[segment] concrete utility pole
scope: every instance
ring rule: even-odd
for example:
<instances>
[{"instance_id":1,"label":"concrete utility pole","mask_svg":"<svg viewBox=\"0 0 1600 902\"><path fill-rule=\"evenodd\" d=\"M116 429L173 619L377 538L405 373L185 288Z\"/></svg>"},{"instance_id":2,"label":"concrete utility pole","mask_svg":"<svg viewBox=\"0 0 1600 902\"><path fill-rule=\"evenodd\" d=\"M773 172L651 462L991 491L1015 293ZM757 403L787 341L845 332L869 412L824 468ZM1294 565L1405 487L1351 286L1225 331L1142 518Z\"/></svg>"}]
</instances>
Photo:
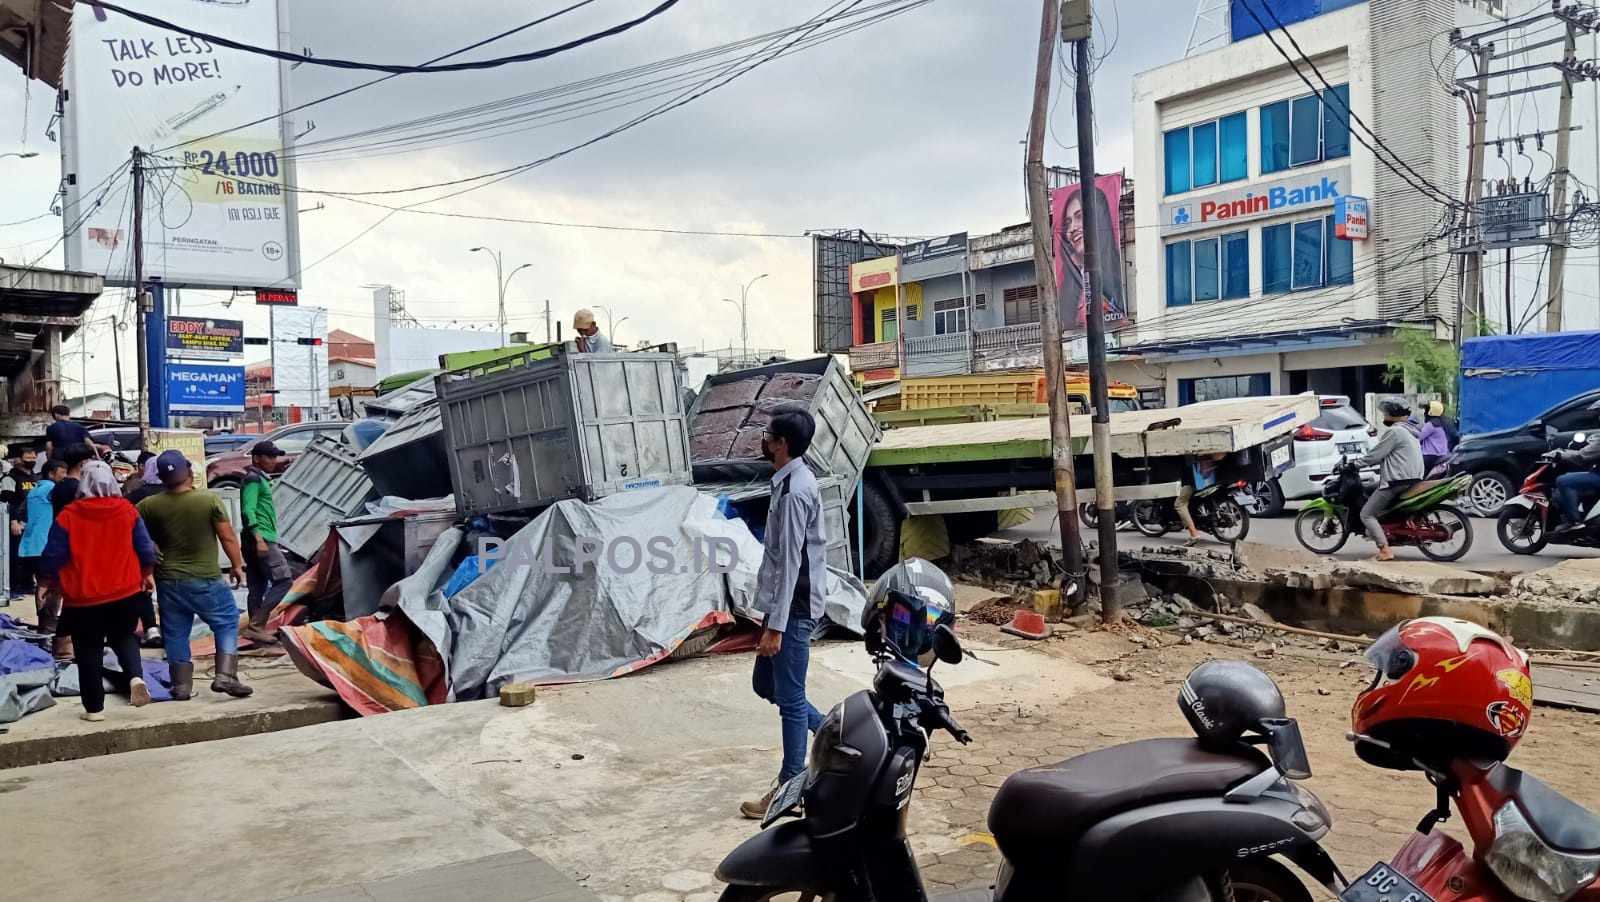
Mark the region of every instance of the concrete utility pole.
<instances>
[{"instance_id":1,"label":"concrete utility pole","mask_svg":"<svg viewBox=\"0 0 1600 902\"><path fill-rule=\"evenodd\" d=\"M1457 317L1455 328L1456 344L1459 348L1464 337L1476 336L1483 320L1482 289L1484 254L1481 235L1473 235L1479 201L1482 197L1488 111L1490 66L1493 57L1494 43L1477 46L1477 81L1475 89L1475 113L1469 153L1468 196L1464 221L1470 229L1463 233L1464 252L1461 262L1465 295L1458 298Z\"/></svg>"},{"instance_id":2,"label":"concrete utility pole","mask_svg":"<svg viewBox=\"0 0 1600 902\"><path fill-rule=\"evenodd\" d=\"M1096 188L1089 39L1086 33L1075 42L1075 69L1080 181L1080 200L1083 218L1084 252L1085 321L1089 363L1093 465L1098 517L1099 559L1102 617L1105 622L1116 622L1122 617L1117 556L1118 550L1112 460L1109 444L1109 407L1103 306L1096 290L1098 254L1098 205L1092 201ZM1107 198L1110 216L1120 215L1120 198Z\"/></svg>"},{"instance_id":3,"label":"concrete utility pole","mask_svg":"<svg viewBox=\"0 0 1600 902\"><path fill-rule=\"evenodd\" d=\"M1041 316L1042 354L1049 406L1053 477L1064 562L1069 577L1081 590L1084 573L1083 550L1078 527L1074 460L1064 378L1062 334L1051 244L1050 213L1043 154L1049 109L1049 96L1059 28L1059 0L1044 0L1025 170Z\"/></svg>"},{"instance_id":4,"label":"concrete utility pole","mask_svg":"<svg viewBox=\"0 0 1600 902\"><path fill-rule=\"evenodd\" d=\"M134 275L136 295L136 313L138 400L138 411L141 447L148 448L153 447L150 431L151 412L149 383L152 373L152 362L157 375L161 374L160 361L150 361L147 337L147 303L144 264L143 218L145 174L142 148L135 146L132 150L131 170L132 174L133 213L132 232Z\"/></svg>"},{"instance_id":5,"label":"concrete utility pole","mask_svg":"<svg viewBox=\"0 0 1600 902\"><path fill-rule=\"evenodd\" d=\"M1547 285L1546 332L1560 332L1563 327L1564 281L1568 238L1567 217L1567 197L1572 123L1573 79L1572 68L1575 64L1577 27L1569 17L1564 20L1565 32L1562 61L1562 76L1558 118L1557 149L1555 154L1552 219L1554 224L1551 239L1550 273Z\"/></svg>"}]
</instances>

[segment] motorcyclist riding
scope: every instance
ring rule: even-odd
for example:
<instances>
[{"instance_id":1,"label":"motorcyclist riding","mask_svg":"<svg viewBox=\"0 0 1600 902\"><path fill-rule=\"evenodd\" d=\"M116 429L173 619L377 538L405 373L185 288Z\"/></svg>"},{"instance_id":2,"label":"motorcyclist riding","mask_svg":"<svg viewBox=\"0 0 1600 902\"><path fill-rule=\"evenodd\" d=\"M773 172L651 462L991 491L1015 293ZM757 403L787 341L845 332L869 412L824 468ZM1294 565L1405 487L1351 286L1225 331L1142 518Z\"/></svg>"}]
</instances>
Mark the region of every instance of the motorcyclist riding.
<instances>
[{"instance_id":1,"label":"motorcyclist riding","mask_svg":"<svg viewBox=\"0 0 1600 902\"><path fill-rule=\"evenodd\" d=\"M1417 427L1409 421L1411 408L1404 400L1386 399L1378 404L1387 428L1376 444L1358 463L1364 467L1375 466L1379 468L1381 483L1363 506L1360 517L1367 534L1378 546L1377 561L1392 561L1394 556L1379 519L1406 491L1422 480L1424 473L1424 463Z\"/></svg>"},{"instance_id":2,"label":"motorcyclist riding","mask_svg":"<svg viewBox=\"0 0 1600 902\"><path fill-rule=\"evenodd\" d=\"M1553 532L1562 533L1581 528L1584 522L1583 505L1590 498L1600 494L1600 442L1600 423L1589 435L1586 445L1581 449L1553 451L1551 455L1558 466L1571 468L1570 472L1563 473L1555 480L1554 497L1566 520ZM1600 401L1588 408L1593 411L1600 410Z\"/></svg>"}]
</instances>

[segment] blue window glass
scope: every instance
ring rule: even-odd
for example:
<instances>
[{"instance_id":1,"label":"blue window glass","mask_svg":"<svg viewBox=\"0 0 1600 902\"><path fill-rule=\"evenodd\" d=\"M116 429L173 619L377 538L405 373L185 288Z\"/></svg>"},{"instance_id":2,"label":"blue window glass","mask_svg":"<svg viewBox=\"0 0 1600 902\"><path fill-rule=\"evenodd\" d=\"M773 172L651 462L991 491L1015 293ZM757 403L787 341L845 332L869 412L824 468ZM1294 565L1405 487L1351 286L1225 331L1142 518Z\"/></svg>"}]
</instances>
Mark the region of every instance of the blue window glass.
<instances>
[{"instance_id":1,"label":"blue window glass","mask_svg":"<svg viewBox=\"0 0 1600 902\"><path fill-rule=\"evenodd\" d=\"M1348 157L1350 150L1349 93L1349 85L1339 85L1325 92L1323 127L1324 160Z\"/></svg>"},{"instance_id":2,"label":"blue window glass","mask_svg":"<svg viewBox=\"0 0 1600 902\"><path fill-rule=\"evenodd\" d=\"M1292 289L1292 246L1291 225L1284 224L1264 227L1262 231L1262 254L1263 294L1285 293Z\"/></svg>"},{"instance_id":3,"label":"blue window glass","mask_svg":"<svg viewBox=\"0 0 1600 902\"><path fill-rule=\"evenodd\" d=\"M1227 182L1248 178L1248 152L1247 119L1245 113L1241 112L1222 118L1219 122L1219 181Z\"/></svg>"},{"instance_id":4,"label":"blue window glass","mask_svg":"<svg viewBox=\"0 0 1600 902\"><path fill-rule=\"evenodd\" d=\"M1285 101L1260 107L1261 170L1263 174L1280 171L1289 168L1290 148L1289 144L1290 130L1290 116L1289 103Z\"/></svg>"},{"instance_id":5,"label":"blue window glass","mask_svg":"<svg viewBox=\"0 0 1600 902\"><path fill-rule=\"evenodd\" d=\"M1353 285L1353 241L1336 238L1335 218L1331 215L1325 218L1325 229L1324 242L1327 249L1326 280L1328 285Z\"/></svg>"},{"instance_id":6,"label":"blue window glass","mask_svg":"<svg viewBox=\"0 0 1600 902\"><path fill-rule=\"evenodd\" d=\"M1220 278L1218 257L1219 241L1216 237L1193 241L1193 252L1194 275L1193 279L1194 299L1197 302L1218 300L1220 293Z\"/></svg>"},{"instance_id":7,"label":"blue window glass","mask_svg":"<svg viewBox=\"0 0 1600 902\"><path fill-rule=\"evenodd\" d=\"M1169 243L1166 248L1167 280L1167 302L1169 307L1188 305L1193 301L1191 270L1191 244L1187 241Z\"/></svg>"},{"instance_id":8,"label":"blue window glass","mask_svg":"<svg viewBox=\"0 0 1600 902\"><path fill-rule=\"evenodd\" d=\"M1190 190L1190 133L1188 127L1165 132L1166 194L1173 194Z\"/></svg>"},{"instance_id":9,"label":"blue window glass","mask_svg":"<svg viewBox=\"0 0 1600 902\"><path fill-rule=\"evenodd\" d=\"M1291 166L1313 163L1322 159L1321 148L1322 105L1320 97L1314 95L1294 100L1291 106L1291 122L1289 162Z\"/></svg>"},{"instance_id":10,"label":"blue window glass","mask_svg":"<svg viewBox=\"0 0 1600 902\"><path fill-rule=\"evenodd\" d=\"M1250 270L1248 232L1242 231L1225 235L1221 238L1222 300L1245 298L1249 296L1249 278Z\"/></svg>"},{"instance_id":11,"label":"blue window glass","mask_svg":"<svg viewBox=\"0 0 1600 902\"><path fill-rule=\"evenodd\" d=\"M1298 290L1322 287L1323 283L1323 222L1319 220L1294 223L1293 276L1292 289Z\"/></svg>"},{"instance_id":12,"label":"blue window glass","mask_svg":"<svg viewBox=\"0 0 1600 902\"><path fill-rule=\"evenodd\" d=\"M1217 184L1217 122L1210 122L1192 127L1192 136L1193 186L1198 187Z\"/></svg>"}]
</instances>

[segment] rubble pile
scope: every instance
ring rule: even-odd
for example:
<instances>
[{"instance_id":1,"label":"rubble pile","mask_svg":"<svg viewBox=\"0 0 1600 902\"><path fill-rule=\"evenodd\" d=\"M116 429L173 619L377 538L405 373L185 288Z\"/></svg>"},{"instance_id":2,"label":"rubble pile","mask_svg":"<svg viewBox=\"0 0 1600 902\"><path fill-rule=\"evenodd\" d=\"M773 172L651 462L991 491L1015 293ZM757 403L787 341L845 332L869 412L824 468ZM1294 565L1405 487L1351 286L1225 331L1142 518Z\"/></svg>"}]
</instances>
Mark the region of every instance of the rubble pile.
<instances>
[{"instance_id":1,"label":"rubble pile","mask_svg":"<svg viewBox=\"0 0 1600 902\"><path fill-rule=\"evenodd\" d=\"M1032 540L1013 542L995 539L981 539L974 542L952 547L949 562L949 574L954 581L985 586L1019 596L1040 588L1058 588L1064 570L1057 550Z\"/></svg>"}]
</instances>

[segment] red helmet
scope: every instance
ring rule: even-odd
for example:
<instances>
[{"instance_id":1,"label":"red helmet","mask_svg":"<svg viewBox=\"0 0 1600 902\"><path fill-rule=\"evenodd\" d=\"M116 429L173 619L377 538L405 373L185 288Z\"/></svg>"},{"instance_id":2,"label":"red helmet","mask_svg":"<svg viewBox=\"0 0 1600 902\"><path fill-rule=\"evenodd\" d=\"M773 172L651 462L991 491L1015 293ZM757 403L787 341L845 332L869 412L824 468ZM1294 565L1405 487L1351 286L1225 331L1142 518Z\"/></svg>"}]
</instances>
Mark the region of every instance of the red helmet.
<instances>
[{"instance_id":1,"label":"red helmet","mask_svg":"<svg viewBox=\"0 0 1600 902\"><path fill-rule=\"evenodd\" d=\"M1477 624L1455 618L1429 617L1406 621L1384 633L1370 648L1365 656L1378 672L1371 686L1359 695L1352 710L1353 732L1388 744L1388 749L1369 742L1357 742L1358 755L1372 765L1397 769L1413 769L1417 760L1442 769L1452 758L1499 761L1506 758L1524 733L1531 717L1532 687L1528 657L1505 638Z\"/></svg>"}]
</instances>

